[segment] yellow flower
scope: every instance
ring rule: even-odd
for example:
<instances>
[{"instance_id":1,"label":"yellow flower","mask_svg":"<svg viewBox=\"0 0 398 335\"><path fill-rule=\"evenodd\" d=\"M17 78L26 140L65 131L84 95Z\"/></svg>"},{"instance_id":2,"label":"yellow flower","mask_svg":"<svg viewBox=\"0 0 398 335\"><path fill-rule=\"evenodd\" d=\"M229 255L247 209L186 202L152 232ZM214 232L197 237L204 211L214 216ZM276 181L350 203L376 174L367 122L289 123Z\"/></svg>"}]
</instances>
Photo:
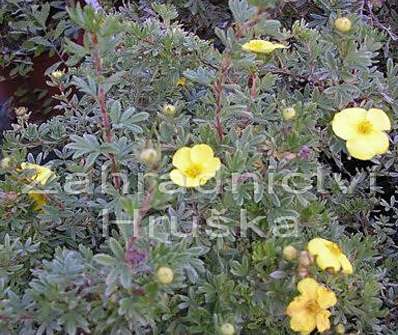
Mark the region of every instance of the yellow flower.
<instances>
[{"instance_id":1,"label":"yellow flower","mask_svg":"<svg viewBox=\"0 0 398 335\"><path fill-rule=\"evenodd\" d=\"M58 71L53 71L51 74L51 75L54 79L58 79L58 80L62 78L65 74L63 71L57 70Z\"/></svg>"},{"instance_id":2,"label":"yellow flower","mask_svg":"<svg viewBox=\"0 0 398 335\"><path fill-rule=\"evenodd\" d=\"M174 154L172 162L173 166L177 168L170 172L170 178L177 185L185 187L196 187L204 184L211 178L215 176L216 172L220 167L221 163L219 158L215 157L212 148L205 144L198 144L191 148L187 147L182 147Z\"/></svg>"},{"instance_id":3,"label":"yellow flower","mask_svg":"<svg viewBox=\"0 0 398 335\"><path fill-rule=\"evenodd\" d=\"M268 54L272 53L275 49L287 48L285 45L281 44L263 40L252 40L248 42L244 44L243 43L242 49L246 51L263 54Z\"/></svg>"},{"instance_id":4,"label":"yellow flower","mask_svg":"<svg viewBox=\"0 0 398 335\"><path fill-rule=\"evenodd\" d=\"M331 269L336 272L340 271L342 269L343 273L348 274L353 274L353 269L351 264L347 257L336 243L320 238L314 238L309 242L307 247L309 252L312 256L316 257L316 261L318 265L322 270Z\"/></svg>"},{"instance_id":5,"label":"yellow flower","mask_svg":"<svg viewBox=\"0 0 398 335\"><path fill-rule=\"evenodd\" d=\"M31 176L30 177L31 181L37 182L41 184L41 185L45 185L49 179L56 175L49 169L49 168L35 164L29 163L22 163L21 166L21 170L30 170L36 172Z\"/></svg>"},{"instance_id":6,"label":"yellow flower","mask_svg":"<svg viewBox=\"0 0 398 335\"><path fill-rule=\"evenodd\" d=\"M28 194L31 199L35 202L34 210L38 211L42 209L48 202L48 200L46 196L44 194L33 191L29 191Z\"/></svg>"},{"instance_id":7,"label":"yellow flower","mask_svg":"<svg viewBox=\"0 0 398 335\"><path fill-rule=\"evenodd\" d=\"M304 335L308 335L316 329L321 333L331 328L329 318L331 314L328 309L336 304L337 300L334 292L321 285L315 280L311 278L305 278L298 283L297 288L301 294L295 298L289 305L286 312L289 317L291 317L290 324L291 329Z\"/></svg>"},{"instance_id":8,"label":"yellow flower","mask_svg":"<svg viewBox=\"0 0 398 335\"><path fill-rule=\"evenodd\" d=\"M42 185L43 187L48 181L48 180L55 176L55 175L49 168L35 164L29 163L21 163L21 170L30 170L36 172L29 177L31 181ZM41 210L45 204L46 205L48 201L47 197L43 194L32 190L28 192L29 197L35 202L34 210Z\"/></svg>"},{"instance_id":9,"label":"yellow flower","mask_svg":"<svg viewBox=\"0 0 398 335\"><path fill-rule=\"evenodd\" d=\"M347 150L352 157L362 160L367 160L372 159L375 155L385 153L389 147L389 138L385 131L391 130L391 123L389 118L385 112L379 109L372 108L367 111L361 108L349 108L337 113L336 113L332 122L332 127L335 134L342 139L347 141L346 146Z\"/></svg>"},{"instance_id":10,"label":"yellow flower","mask_svg":"<svg viewBox=\"0 0 398 335\"><path fill-rule=\"evenodd\" d=\"M184 77L182 77L178 79L177 82L177 86L182 86L183 88L186 84L186 78Z\"/></svg>"}]
</instances>

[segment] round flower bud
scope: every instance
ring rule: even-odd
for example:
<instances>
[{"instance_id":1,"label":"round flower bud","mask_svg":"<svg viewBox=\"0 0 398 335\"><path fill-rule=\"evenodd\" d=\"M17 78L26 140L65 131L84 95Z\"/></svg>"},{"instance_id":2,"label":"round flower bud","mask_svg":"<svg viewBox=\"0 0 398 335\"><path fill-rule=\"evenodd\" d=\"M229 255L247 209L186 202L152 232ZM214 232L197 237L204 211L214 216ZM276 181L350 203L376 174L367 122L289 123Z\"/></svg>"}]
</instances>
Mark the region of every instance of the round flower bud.
<instances>
[{"instance_id":1,"label":"round flower bud","mask_svg":"<svg viewBox=\"0 0 398 335\"><path fill-rule=\"evenodd\" d=\"M156 273L156 277L159 282L166 285L172 283L172 282L174 278L174 273L172 269L168 267L164 266L159 268Z\"/></svg>"},{"instance_id":2,"label":"round flower bud","mask_svg":"<svg viewBox=\"0 0 398 335\"><path fill-rule=\"evenodd\" d=\"M352 23L350 19L346 17L339 17L341 18L337 18L334 23L335 25L335 27L339 32L346 33L350 31L352 27Z\"/></svg>"},{"instance_id":3,"label":"round flower bud","mask_svg":"<svg viewBox=\"0 0 398 335\"><path fill-rule=\"evenodd\" d=\"M286 260L291 261L292 261L297 258L298 254L298 252L296 248L290 245L287 245L283 250L283 255Z\"/></svg>"},{"instance_id":4,"label":"round flower bud","mask_svg":"<svg viewBox=\"0 0 398 335\"><path fill-rule=\"evenodd\" d=\"M16 116L19 117L25 116L28 112L28 109L29 108L21 106L23 107L18 107L14 109L15 113Z\"/></svg>"},{"instance_id":5,"label":"round flower bud","mask_svg":"<svg viewBox=\"0 0 398 335\"><path fill-rule=\"evenodd\" d=\"M336 333L339 334L345 334L345 329L344 325L340 323L340 325L339 323L336 327Z\"/></svg>"},{"instance_id":6,"label":"round flower bud","mask_svg":"<svg viewBox=\"0 0 398 335\"><path fill-rule=\"evenodd\" d=\"M7 157L3 158L0 162L0 167L5 170L11 167L11 159L10 157Z\"/></svg>"},{"instance_id":7,"label":"round flower bud","mask_svg":"<svg viewBox=\"0 0 398 335\"><path fill-rule=\"evenodd\" d=\"M147 165L152 166L156 164L159 160L159 158L160 158L158 153L155 149L151 148L147 148L143 150L142 150L139 156L139 159Z\"/></svg>"},{"instance_id":8,"label":"round flower bud","mask_svg":"<svg viewBox=\"0 0 398 335\"><path fill-rule=\"evenodd\" d=\"M229 323L225 323L221 326L220 330L221 334L224 335L234 335L235 333L235 329L233 325Z\"/></svg>"},{"instance_id":9,"label":"round flower bud","mask_svg":"<svg viewBox=\"0 0 398 335\"><path fill-rule=\"evenodd\" d=\"M284 120L287 121L294 119L296 115L296 112L294 108L292 107L288 107L283 110L282 115Z\"/></svg>"},{"instance_id":10,"label":"round flower bud","mask_svg":"<svg viewBox=\"0 0 398 335\"><path fill-rule=\"evenodd\" d=\"M299 265L297 269L297 274L298 272L299 277L304 278L308 276L309 274L309 269L307 267L300 265Z\"/></svg>"},{"instance_id":11,"label":"round flower bud","mask_svg":"<svg viewBox=\"0 0 398 335\"><path fill-rule=\"evenodd\" d=\"M59 70L55 71L54 70L51 74L51 76L55 79L59 80L60 79L64 76L64 72Z\"/></svg>"},{"instance_id":12,"label":"round flower bud","mask_svg":"<svg viewBox=\"0 0 398 335\"><path fill-rule=\"evenodd\" d=\"M174 105L170 104L165 104L163 107L163 114L164 114L171 117L175 115L176 113L176 107Z\"/></svg>"}]
</instances>

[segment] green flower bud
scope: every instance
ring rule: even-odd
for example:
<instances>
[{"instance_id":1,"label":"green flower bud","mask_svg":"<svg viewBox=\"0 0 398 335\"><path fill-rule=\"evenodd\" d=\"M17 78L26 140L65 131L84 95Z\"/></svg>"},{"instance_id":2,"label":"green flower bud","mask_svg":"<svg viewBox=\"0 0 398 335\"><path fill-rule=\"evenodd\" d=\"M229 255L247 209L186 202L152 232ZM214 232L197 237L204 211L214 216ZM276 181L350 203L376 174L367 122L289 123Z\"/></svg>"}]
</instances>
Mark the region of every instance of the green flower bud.
<instances>
[{"instance_id":1,"label":"green flower bud","mask_svg":"<svg viewBox=\"0 0 398 335\"><path fill-rule=\"evenodd\" d=\"M294 119L296 115L296 112L294 108L292 107L288 107L283 110L282 115L284 120L287 121Z\"/></svg>"},{"instance_id":2,"label":"green flower bud","mask_svg":"<svg viewBox=\"0 0 398 335\"><path fill-rule=\"evenodd\" d=\"M220 330L221 334L224 335L233 335L235 334L235 330L234 326L230 323L225 323L221 326Z\"/></svg>"},{"instance_id":3,"label":"green flower bud","mask_svg":"<svg viewBox=\"0 0 398 335\"><path fill-rule=\"evenodd\" d=\"M339 323L336 327L336 333L339 334L345 334L345 329L344 325L340 323L340 325Z\"/></svg>"},{"instance_id":4,"label":"green flower bud","mask_svg":"<svg viewBox=\"0 0 398 335\"><path fill-rule=\"evenodd\" d=\"M296 248L290 245L287 245L283 250L283 255L286 260L291 261L292 261L297 258L298 254L298 252Z\"/></svg>"},{"instance_id":5,"label":"green flower bud","mask_svg":"<svg viewBox=\"0 0 398 335\"><path fill-rule=\"evenodd\" d=\"M172 269L168 267L164 266L162 267L160 267L156 272L156 277L158 281L162 284L166 285L171 284L174 278L174 273Z\"/></svg>"},{"instance_id":6,"label":"green flower bud","mask_svg":"<svg viewBox=\"0 0 398 335\"><path fill-rule=\"evenodd\" d=\"M171 117L174 116L175 116L176 112L176 107L174 105L170 104L165 104L163 107L163 114L164 114Z\"/></svg>"},{"instance_id":7,"label":"green flower bud","mask_svg":"<svg viewBox=\"0 0 398 335\"><path fill-rule=\"evenodd\" d=\"M151 148L145 148L147 149L143 149L139 155L139 159L144 163L149 166L153 166L157 164L158 163L160 159L160 155L159 154L155 149Z\"/></svg>"},{"instance_id":8,"label":"green flower bud","mask_svg":"<svg viewBox=\"0 0 398 335\"><path fill-rule=\"evenodd\" d=\"M352 23L350 19L346 17L339 17L341 18L337 18L334 23L335 25L335 27L339 32L346 33L350 31L352 27Z\"/></svg>"}]
</instances>

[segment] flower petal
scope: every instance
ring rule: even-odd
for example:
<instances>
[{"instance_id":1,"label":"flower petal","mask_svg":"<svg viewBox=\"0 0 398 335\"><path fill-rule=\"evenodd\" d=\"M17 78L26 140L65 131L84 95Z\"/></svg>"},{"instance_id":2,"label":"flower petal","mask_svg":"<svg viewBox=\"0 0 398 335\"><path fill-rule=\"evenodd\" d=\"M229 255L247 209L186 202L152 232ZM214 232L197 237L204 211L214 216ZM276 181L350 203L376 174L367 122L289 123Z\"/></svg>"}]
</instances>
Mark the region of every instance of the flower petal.
<instances>
[{"instance_id":1,"label":"flower petal","mask_svg":"<svg viewBox=\"0 0 398 335\"><path fill-rule=\"evenodd\" d=\"M343 140L347 140L355 137L358 135L357 126L360 122L366 120L367 110L360 108L347 108L338 113L335 114L332 123L332 128L335 134Z\"/></svg>"},{"instance_id":2,"label":"flower petal","mask_svg":"<svg viewBox=\"0 0 398 335\"><path fill-rule=\"evenodd\" d=\"M337 303L337 299L335 293L329 289L325 287L319 287L319 288L317 292L318 298L317 296L317 301L319 305L322 309L326 309L333 306Z\"/></svg>"},{"instance_id":3,"label":"flower petal","mask_svg":"<svg viewBox=\"0 0 398 335\"><path fill-rule=\"evenodd\" d=\"M23 162L25 163L21 163L21 166L22 170L31 170L35 171L35 175L32 176L32 180L38 182L42 185L45 185L49 179L55 176L54 172L50 169L44 166L42 166L35 164L29 163Z\"/></svg>"},{"instance_id":4,"label":"flower petal","mask_svg":"<svg viewBox=\"0 0 398 335\"><path fill-rule=\"evenodd\" d=\"M181 170L185 170L191 166L192 165L191 156L191 151L192 149L187 147L183 147L179 149L178 149L173 156L172 163L175 167Z\"/></svg>"},{"instance_id":5,"label":"flower petal","mask_svg":"<svg viewBox=\"0 0 398 335\"><path fill-rule=\"evenodd\" d=\"M317 281L311 278L305 278L298 283L297 286L298 291L304 296L311 299L316 299L317 297L317 293L318 289L320 286Z\"/></svg>"},{"instance_id":6,"label":"flower petal","mask_svg":"<svg viewBox=\"0 0 398 335\"><path fill-rule=\"evenodd\" d=\"M171 171L169 175L171 180L176 184L179 186L186 187L196 187L200 185L200 179L198 178L193 178L185 176L180 170L176 169L175 169Z\"/></svg>"},{"instance_id":7,"label":"flower petal","mask_svg":"<svg viewBox=\"0 0 398 335\"><path fill-rule=\"evenodd\" d=\"M194 146L193 146L191 150L191 160L196 164L204 165L208 162L214 157L214 153L211 147L205 144L199 144Z\"/></svg>"},{"instance_id":8,"label":"flower petal","mask_svg":"<svg viewBox=\"0 0 398 335\"><path fill-rule=\"evenodd\" d=\"M308 243L307 248L311 255L315 256L318 255L324 251L326 247L328 240L320 238L314 238Z\"/></svg>"},{"instance_id":9,"label":"flower petal","mask_svg":"<svg viewBox=\"0 0 398 335\"><path fill-rule=\"evenodd\" d=\"M48 200L46 196L41 193L33 192L35 191L31 191L29 192L28 193L29 197L35 202L34 210L38 211L42 209L48 202Z\"/></svg>"},{"instance_id":10,"label":"flower petal","mask_svg":"<svg viewBox=\"0 0 398 335\"><path fill-rule=\"evenodd\" d=\"M328 250L326 250L320 254L316 257L316 261L319 267L323 270L329 269L333 269L336 273L337 272L341 269L341 265L339 261L338 257Z\"/></svg>"},{"instance_id":11,"label":"flower petal","mask_svg":"<svg viewBox=\"0 0 398 335\"><path fill-rule=\"evenodd\" d=\"M349 260L346 255L342 254L339 256L339 260L340 262L342 267L343 273L348 274L352 274L353 272L353 268Z\"/></svg>"},{"instance_id":12,"label":"flower petal","mask_svg":"<svg viewBox=\"0 0 398 335\"><path fill-rule=\"evenodd\" d=\"M302 310L301 312L294 315L291 319L290 324L290 328L294 331L301 332L301 334L310 334L312 331L316 329L316 315L312 313L307 312L306 310Z\"/></svg>"},{"instance_id":13,"label":"flower petal","mask_svg":"<svg viewBox=\"0 0 398 335\"><path fill-rule=\"evenodd\" d=\"M372 159L375 155L384 153L388 151L389 145L389 139L388 135L384 132L380 131L375 131L370 134L358 136L358 137L351 139L346 142L347 151L349 152L352 157L362 160L367 160Z\"/></svg>"},{"instance_id":14,"label":"flower petal","mask_svg":"<svg viewBox=\"0 0 398 335\"><path fill-rule=\"evenodd\" d=\"M276 49L287 48L287 46L283 45L284 44L269 42L271 41L260 40L256 39L258 40L252 40L242 45L242 49L246 51L257 53L269 54L271 53Z\"/></svg>"},{"instance_id":15,"label":"flower petal","mask_svg":"<svg viewBox=\"0 0 398 335\"><path fill-rule=\"evenodd\" d=\"M304 310L306 305L309 300L308 298L302 295L299 296L294 298L293 300L288 306L286 310L286 314L291 317L293 317L295 314L299 313L303 310Z\"/></svg>"},{"instance_id":16,"label":"flower petal","mask_svg":"<svg viewBox=\"0 0 398 335\"><path fill-rule=\"evenodd\" d=\"M326 310L323 310L319 312L316 317L316 324L318 331L322 333L323 332L329 329L330 329L330 323L329 318L331 314L330 312Z\"/></svg>"},{"instance_id":17,"label":"flower petal","mask_svg":"<svg viewBox=\"0 0 398 335\"><path fill-rule=\"evenodd\" d=\"M221 162L219 158L215 157L212 158L202 163L203 168L203 172L210 177L214 177L215 173L219 170L221 166Z\"/></svg>"},{"instance_id":18,"label":"flower petal","mask_svg":"<svg viewBox=\"0 0 398 335\"><path fill-rule=\"evenodd\" d=\"M381 131L379 132L375 132L370 135L369 136L369 140L372 146L378 155L379 154L383 154L388 151L389 147L389 139L388 135L385 132Z\"/></svg>"},{"instance_id":19,"label":"flower petal","mask_svg":"<svg viewBox=\"0 0 398 335\"><path fill-rule=\"evenodd\" d=\"M390 119L386 113L383 110L379 109L373 108L367 112L367 117L366 115L367 120L371 122L373 126L377 128L378 130L387 131L391 130L391 123Z\"/></svg>"}]
</instances>

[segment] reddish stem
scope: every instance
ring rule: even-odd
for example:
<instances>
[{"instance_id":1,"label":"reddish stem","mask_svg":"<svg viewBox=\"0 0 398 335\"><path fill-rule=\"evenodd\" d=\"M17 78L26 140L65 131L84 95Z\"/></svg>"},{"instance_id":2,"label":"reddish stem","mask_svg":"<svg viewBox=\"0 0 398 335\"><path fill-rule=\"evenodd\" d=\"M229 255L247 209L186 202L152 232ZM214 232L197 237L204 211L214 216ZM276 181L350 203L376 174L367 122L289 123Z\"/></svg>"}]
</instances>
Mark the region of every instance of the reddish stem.
<instances>
[{"instance_id":1,"label":"reddish stem","mask_svg":"<svg viewBox=\"0 0 398 335\"><path fill-rule=\"evenodd\" d=\"M110 118L107 110L106 103L106 95L104 90L101 84L98 84L98 93L97 97L99 105L101 115L103 131L103 135L105 142L111 144L113 141ZM98 39L95 33L92 33L93 51L93 56L97 79L102 75L102 60L99 53ZM119 191L121 186L121 181L119 176L117 175L118 171L117 164L116 160L113 154L108 154L111 161L114 187Z\"/></svg>"},{"instance_id":2,"label":"reddish stem","mask_svg":"<svg viewBox=\"0 0 398 335\"><path fill-rule=\"evenodd\" d=\"M218 78L213 85L213 93L216 101L215 122L215 127L220 141L223 141L224 135L224 131L221 118L222 108L222 99L223 91L225 80L225 78L230 66L230 60L227 56L222 60L220 72Z\"/></svg>"}]
</instances>

